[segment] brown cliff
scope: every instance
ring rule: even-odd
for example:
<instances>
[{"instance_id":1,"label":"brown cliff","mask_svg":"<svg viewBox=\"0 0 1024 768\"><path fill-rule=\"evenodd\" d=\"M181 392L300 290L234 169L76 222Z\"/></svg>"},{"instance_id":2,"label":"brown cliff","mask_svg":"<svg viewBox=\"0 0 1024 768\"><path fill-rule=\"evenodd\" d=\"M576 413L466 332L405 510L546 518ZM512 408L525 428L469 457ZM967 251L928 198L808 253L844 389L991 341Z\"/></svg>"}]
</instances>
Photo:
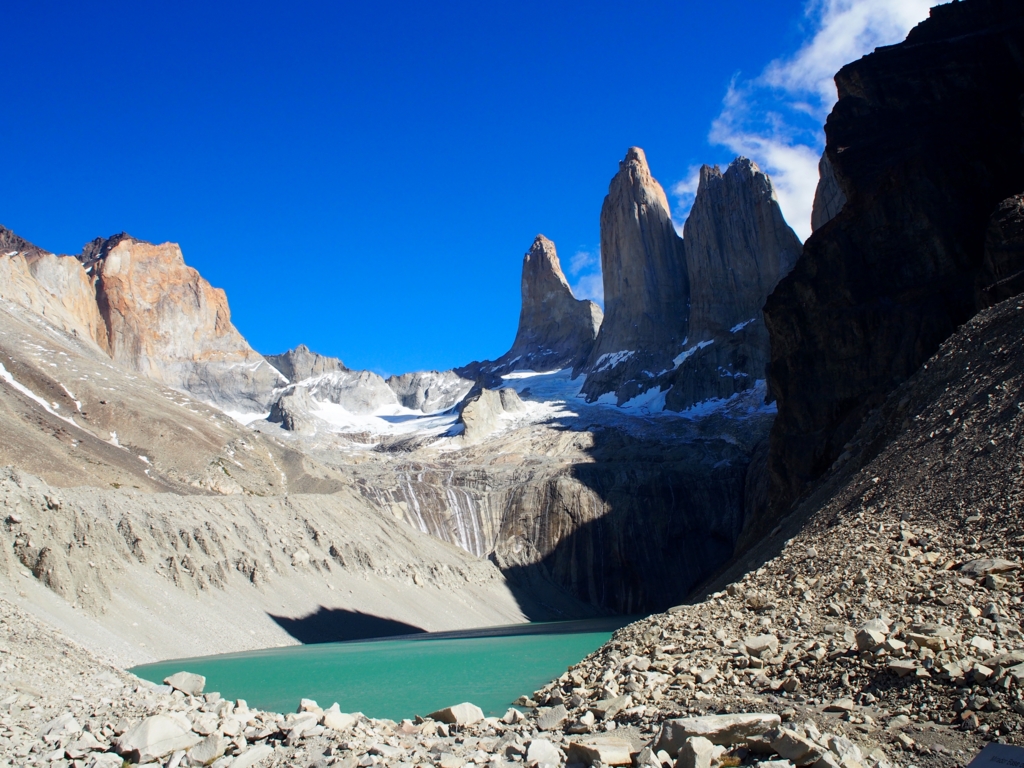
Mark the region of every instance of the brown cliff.
<instances>
[{"instance_id":1,"label":"brown cliff","mask_svg":"<svg viewBox=\"0 0 1024 768\"><path fill-rule=\"evenodd\" d=\"M1021 97L1024 92L1024 5L1003 0L969 0L933 8L930 19L917 26L902 44L879 49L836 74L839 99L826 124L826 156L846 203L837 215L814 232L794 270L770 297L764 310L773 348L769 383L778 400L779 414L772 431L769 465L775 509L783 509L834 463L867 414L938 349L939 344L979 309L976 288L982 280L990 219L1001 202L1024 190ZM999 269L1010 275L1022 267L1003 262Z\"/></svg>"},{"instance_id":2,"label":"brown cliff","mask_svg":"<svg viewBox=\"0 0 1024 768\"><path fill-rule=\"evenodd\" d=\"M103 255L92 265L97 281L97 303L107 328L108 352L117 363L228 410L260 411L269 409L274 387L285 383L280 374L253 350L231 323L226 295L222 289L213 288L195 269L186 266L180 248L174 243L155 245L121 235L112 247L99 249Z\"/></svg>"}]
</instances>

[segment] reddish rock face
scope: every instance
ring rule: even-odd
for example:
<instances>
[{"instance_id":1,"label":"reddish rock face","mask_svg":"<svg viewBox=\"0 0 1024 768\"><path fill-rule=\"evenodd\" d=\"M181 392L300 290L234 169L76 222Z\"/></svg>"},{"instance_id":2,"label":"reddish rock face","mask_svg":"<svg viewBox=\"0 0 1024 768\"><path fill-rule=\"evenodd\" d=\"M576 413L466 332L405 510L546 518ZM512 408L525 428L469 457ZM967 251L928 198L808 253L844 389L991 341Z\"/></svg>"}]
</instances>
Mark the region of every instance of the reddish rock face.
<instances>
[{"instance_id":1,"label":"reddish rock face","mask_svg":"<svg viewBox=\"0 0 1024 768\"><path fill-rule=\"evenodd\" d=\"M990 219L1000 202L1024 190L1024 168L1021 96L1024 92L1024 5L1006 0L969 0L940 6L899 45L883 48L843 68L836 76L839 99L826 125L826 158L843 208L823 213L794 270L770 297L764 311L771 339L770 387L778 399L779 414L772 432L769 464L775 508L785 508L834 463L867 414L932 355L943 340L976 312ZM1008 274L1018 269L1003 262L989 271Z\"/></svg>"},{"instance_id":2,"label":"reddish rock face","mask_svg":"<svg viewBox=\"0 0 1024 768\"><path fill-rule=\"evenodd\" d=\"M194 269L186 266L179 245L168 243L156 245L121 237L93 266L97 280L97 303L107 329L109 354L116 362L175 388L187 390L195 396L230 408L234 405L247 410L268 408L273 387L284 382L280 374L252 349L232 324L225 291L213 287Z\"/></svg>"}]
</instances>

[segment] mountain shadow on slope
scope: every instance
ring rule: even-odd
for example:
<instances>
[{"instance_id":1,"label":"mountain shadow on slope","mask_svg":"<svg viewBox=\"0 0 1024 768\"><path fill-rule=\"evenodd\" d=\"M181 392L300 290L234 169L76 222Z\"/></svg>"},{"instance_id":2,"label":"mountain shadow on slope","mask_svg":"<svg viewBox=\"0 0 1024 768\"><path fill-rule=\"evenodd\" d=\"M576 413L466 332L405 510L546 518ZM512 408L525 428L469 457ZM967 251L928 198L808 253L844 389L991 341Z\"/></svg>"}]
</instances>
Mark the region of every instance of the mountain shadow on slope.
<instances>
[{"instance_id":1,"label":"mountain shadow on slope","mask_svg":"<svg viewBox=\"0 0 1024 768\"><path fill-rule=\"evenodd\" d=\"M403 622L360 612L320 606L318 610L305 616L296 618L275 615L268 612L268 616L290 635L303 644L309 644L363 640L421 633L426 632L422 628Z\"/></svg>"}]
</instances>

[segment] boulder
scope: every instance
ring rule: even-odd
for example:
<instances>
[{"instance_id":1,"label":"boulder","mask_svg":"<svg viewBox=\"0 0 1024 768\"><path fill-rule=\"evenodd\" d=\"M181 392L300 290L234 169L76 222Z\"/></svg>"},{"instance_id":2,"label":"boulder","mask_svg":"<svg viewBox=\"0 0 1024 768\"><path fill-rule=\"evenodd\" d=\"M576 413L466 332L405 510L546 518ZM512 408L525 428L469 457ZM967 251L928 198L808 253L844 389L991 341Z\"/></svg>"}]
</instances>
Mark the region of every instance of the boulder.
<instances>
[{"instance_id":1,"label":"boulder","mask_svg":"<svg viewBox=\"0 0 1024 768\"><path fill-rule=\"evenodd\" d=\"M585 741L573 741L568 745L566 763L579 763L590 766L597 764L612 766L623 766L632 765L631 743L620 739L597 739Z\"/></svg>"},{"instance_id":2,"label":"boulder","mask_svg":"<svg viewBox=\"0 0 1024 768\"><path fill-rule=\"evenodd\" d=\"M267 758L273 755L274 751L272 747L265 745L260 745L251 747L236 757L230 764L231 768L252 768Z\"/></svg>"},{"instance_id":3,"label":"boulder","mask_svg":"<svg viewBox=\"0 0 1024 768\"><path fill-rule=\"evenodd\" d=\"M772 747L780 756L790 761L797 766L804 766L813 764L821 758L825 751L823 747L790 729L784 728L779 728L768 737Z\"/></svg>"},{"instance_id":4,"label":"boulder","mask_svg":"<svg viewBox=\"0 0 1024 768\"><path fill-rule=\"evenodd\" d=\"M541 707L536 710L537 714L537 728L542 731L550 731L559 728L565 721L569 717L566 708L560 704L554 707Z\"/></svg>"},{"instance_id":5,"label":"boulder","mask_svg":"<svg viewBox=\"0 0 1024 768\"><path fill-rule=\"evenodd\" d=\"M973 560L963 564L960 568L961 572L972 577L981 577L993 574L997 574L1009 572L1020 568L1019 564L1002 558L987 558Z\"/></svg>"},{"instance_id":6,"label":"boulder","mask_svg":"<svg viewBox=\"0 0 1024 768\"><path fill-rule=\"evenodd\" d=\"M170 754L177 750L189 750L201 741L200 737L184 727L174 719L165 715L154 715L147 718L123 734L115 745L118 753L137 763L150 762Z\"/></svg>"},{"instance_id":7,"label":"boulder","mask_svg":"<svg viewBox=\"0 0 1024 768\"><path fill-rule=\"evenodd\" d=\"M676 764L677 768L710 768L715 755L716 746L705 737L695 736L686 739L679 751Z\"/></svg>"},{"instance_id":8,"label":"boulder","mask_svg":"<svg viewBox=\"0 0 1024 768\"><path fill-rule=\"evenodd\" d=\"M775 635L769 634L764 634L756 636L744 638L744 646L748 654L754 657L760 658L765 655L771 655L775 654L778 648L778 639Z\"/></svg>"},{"instance_id":9,"label":"boulder","mask_svg":"<svg viewBox=\"0 0 1024 768\"><path fill-rule=\"evenodd\" d=\"M222 736L215 734L209 736L188 751L189 760L195 765L200 765L204 766L209 765L219 758L223 756L230 742Z\"/></svg>"},{"instance_id":10,"label":"boulder","mask_svg":"<svg viewBox=\"0 0 1024 768\"><path fill-rule=\"evenodd\" d=\"M526 756L526 764L532 768L535 766L557 766L561 764L562 760L562 756L560 751L551 741L544 739L533 739L528 746Z\"/></svg>"},{"instance_id":11,"label":"boulder","mask_svg":"<svg viewBox=\"0 0 1024 768\"><path fill-rule=\"evenodd\" d=\"M704 737L716 745L729 746L742 743L748 738L766 733L780 725L781 719L778 715L767 713L744 713L740 714L711 715L670 720L663 723L654 751L664 750L671 755L677 754L687 738L697 736Z\"/></svg>"},{"instance_id":12,"label":"boulder","mask_svg":"<svg viewBox=\"0 0 1024 768\"><path fill-rule=\"evenodd\" d=\"M460 704L442 709L432 713L428 717L436 721L448 724L453 724L461 726L470 725L480 721L484 719L484 714L480 708L468 702L465 702Z\"/></svg>"},{"instance_id":13,"label":"boulder","mask_svg":"<svg viewBox=\"0 0 1024 768\"><path fill-rule=\"evenodd\" d=\"M202 675L181 671L165 678L163 682L174 689L191 696L197 696L202 693L206 683L206 678Z\"/></svg>"}]
</instances>

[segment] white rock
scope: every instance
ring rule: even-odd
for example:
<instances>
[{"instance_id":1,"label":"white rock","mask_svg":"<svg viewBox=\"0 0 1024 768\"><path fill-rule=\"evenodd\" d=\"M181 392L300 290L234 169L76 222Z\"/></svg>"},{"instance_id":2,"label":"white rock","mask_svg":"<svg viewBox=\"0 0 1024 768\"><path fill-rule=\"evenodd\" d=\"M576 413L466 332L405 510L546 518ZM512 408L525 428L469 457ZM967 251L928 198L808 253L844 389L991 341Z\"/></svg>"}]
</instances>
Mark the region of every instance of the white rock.
<instances>
[{"instance_id":1,"label":"white rock","mask_svg":"<svg viewBox=\"0 0 1024 768\"><path fill-rule=\"evenodd\" d=\"M194 764L205 765L209 765L219 758L223 756L229 744L228 740L218 735L213 735L208 737L191 749L188 753L189 758Z\"/></svg>"},{"instance_id":2,"label":"white rock","mask_svg":"<svg viewBox=\"0 0 1024 768\"><path fill-rule=\"evenodd\" d=\"M442 709L430 714L430 718L439 722L463 726L472 724L480 721L484 719L484 715L481 709L469 702L465 702L460 704Z\"/></svg>"},{"instance_id":3,"label":"white rock","mask_svg":"<svg viewBox=\"0 0 1024 768\"><path fill-rule=\"evenodd\" d=\"M183 727L176 720L164 715L155 715L147 718L121 736L116 747L120 754L131 757L134 762L149 762L181 749L187 750L198 744L201 738Z\"/></svg>"},{"instance_id":4,"label":"white rock","mask_svg":"<svg viewBox=\"0 0 1024 768\"><path fill-rule=\"evenodd\" d=\"M712 715L671 720L664 722L654 751L663 750L672 755L677 754L686 739L692 736L703 736L713 743L728 746L743 742L749 737L763 734L780 725L781 719L778 715L767 713L742 713L738 714Z\"/></svg>"},{"instance_id":5,"label":"white rock","mask_svg":"<svg viewBox=\"0 0 1024 768\"><path fill-rule=\"evenodd\" d=\"M603 739L588 741L575 741L570 743L567 752L567 763L582 763L586 765L594 765L597 761L604 765L615 766L632 765L631 748L630 742L619 739Z\"/></svg>"},{"instance_id":6,"label":"white rock","mask_svg":"<svg viewBox=\"0 0 1024 768\"><path fill-rule=\"evenodd\" d=\"M205 686L206 680L204 676L183 671L165 678L163 682L167 685L188 695L197 696L202 693Z\"/></svg>"},{"instance_id":7,"label":"white rock","mask_svg":"<svg viewBox=\"0 0 1024 768\"><path fill-rule=\"evenodd\" d=\"M249 749L235 758L230 764L231 768L251 768L274 753L274 749L266 745L259 745Z\"/></svg>"},{"instance_id":8,"label":"white rock","mask_svg":"<svg viewBox=\"0 0 1024 768\"><path fill-rule=\"evenodd\" d=\"M686 739L678 753L678 759L676 764L678 768L711 768L715 750L715 745L706 738L699 736L694 736Z\"/></svg>"},{"instance_id":9,"label":"white rock","mask_svg":"<svg viewBox=\"0 0 1024 768\"><path fill-rule=\"evenodd\" d=\"M551 742L545 739L535 739L530 742L527 749L526 762L528 766L558 766L561 762L561 754L557 747Z\"/></svg>"}]
</instances>

